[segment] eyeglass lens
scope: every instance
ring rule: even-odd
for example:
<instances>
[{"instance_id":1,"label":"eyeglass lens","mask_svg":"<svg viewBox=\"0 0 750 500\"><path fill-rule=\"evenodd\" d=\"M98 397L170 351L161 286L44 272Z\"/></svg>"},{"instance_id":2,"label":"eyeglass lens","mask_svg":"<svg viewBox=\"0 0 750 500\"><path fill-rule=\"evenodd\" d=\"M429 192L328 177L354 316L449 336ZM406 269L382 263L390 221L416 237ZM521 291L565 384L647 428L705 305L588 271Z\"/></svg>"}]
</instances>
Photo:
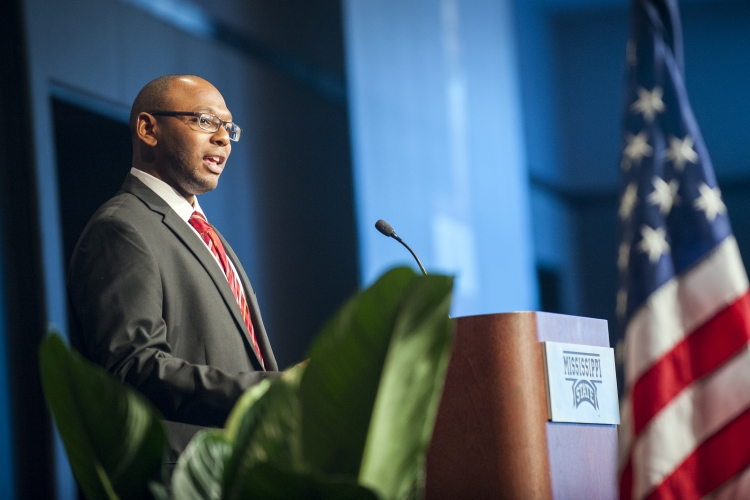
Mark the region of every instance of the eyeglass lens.
<instances>
[{"instance_id":1,"label":"eyeglass lens","mask_svg":"<svg viewBox=\"0 0 750 500\"><path fill-rule=\"evenodd\" d=\"M237 125L232 122L225 122L216 116L211 114L202 113L198 115L198 125L203 129L210 132L217 132L221 126L224 126L228 133L230 140L238 142L241 130Z\"/></svg>"}]
</instances>

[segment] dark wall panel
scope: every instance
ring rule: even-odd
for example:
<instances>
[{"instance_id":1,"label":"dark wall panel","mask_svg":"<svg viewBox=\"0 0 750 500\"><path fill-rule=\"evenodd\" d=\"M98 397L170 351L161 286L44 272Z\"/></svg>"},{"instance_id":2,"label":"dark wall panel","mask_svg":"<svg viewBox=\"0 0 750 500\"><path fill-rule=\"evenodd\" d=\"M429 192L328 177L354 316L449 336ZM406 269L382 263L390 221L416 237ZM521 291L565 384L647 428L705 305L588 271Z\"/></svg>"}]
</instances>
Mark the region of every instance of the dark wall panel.
<instances>
[{"instance_id":1,"label":"dark wall panel","mask_svg":"<svg viewBox=\"0 0 750 500\"><path fill-rule=\"evenodd\" d=\"M581 290L582 316L606 319L609 327L610 345L614 348L618 335L618 326L616 321L615 306L618 279L616 262L618 239L618 225L617 210L619 201L615 196L610 199L603 199L577 204L576 208L578 248Z\"/></svg>"},{"instance_id":2,"label":"dark wall panel","mask_svg":"<svg viewBox=\"0 0 750 500\"><path fill-rule=\"evenodd\" d=\"M130 168L132 151L130 133L128 125L58 99L52 100L60 207L66 270L78 239L89 219L99 207L119 190Z\"/></svg>"},{"instance_id":3,"label":"dark wall panel","mask_svg":"<svg viewBox=\"0 0 750 500\"><path fill-rule=\"evenodd\" d=\"M269 296L259 297L264 316L280 366L285 366L302 360L310 340L332 313L356 290L358 282L357 247L347 109L274 72L261 73L256 85L264 100L254 111L251 137L254 160L259 167L254 174L258 198L255 202L260 220L259 259L263 266L262 287Z\"/></svg>"},{"instance_id":4,"label":"dark wall panel","mask_svg":"<svg viewBox=\"0 0 750 500\"><path fill-rule=\"evenodd\" d=\"M558 101L559 105L559 142L561 149L563 185L580 192L612 189L619 181L619 162L625 77L625 49L629 31L629 17L627 7L560 14L553 18L553 38Z\"/></svg>"}]
</instances>

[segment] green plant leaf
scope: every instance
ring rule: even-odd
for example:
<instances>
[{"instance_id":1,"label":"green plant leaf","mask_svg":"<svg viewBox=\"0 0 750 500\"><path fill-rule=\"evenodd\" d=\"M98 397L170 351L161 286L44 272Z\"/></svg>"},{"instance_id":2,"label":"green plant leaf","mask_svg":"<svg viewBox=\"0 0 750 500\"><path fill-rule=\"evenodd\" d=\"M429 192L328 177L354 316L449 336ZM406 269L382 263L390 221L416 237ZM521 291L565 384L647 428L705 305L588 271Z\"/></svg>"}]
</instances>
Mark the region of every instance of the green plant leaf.
<instances>
[{"instance_id":1,"label":"green plant leaf","mask_svg":"<svg viewBox=\"0 0 750 500\"><path fill-rule=\"evenodd\" d=\"M301 385L301 399L304 410L303 433L303 452L306 460L315 471L327 474L341 474L354 478L358 476L368 430L385 360L403 295L417 276L409 268L396 268L383 275L370 287L348 301L319 334L309 353L310 361Z\"/></svg>"},{"instance_id":2,"label":"green plant leaf","mask_svg":"<svg viewBox=\"0 0 750 500\"><path fill-rule=\"evenodd\" d=\"M172 498L181 500L185 499L206 500L218 500L222 498L224 468L232 450L232 446L226 438L223 429L205 429L196 434L180 456L172 476Z\"/></svg>"},{"instance_id":3,"label":"green plant leaf","mask_svg":"<svg viewBox=\"0 0 750 500\"><path fill-rule=\"evenodd\" d=\"M405 498L418 493L426 448L429 442L443 385L452 338L452 321L448 317L453 278L442 276L417 276L407 268L397 268L386 273L370 288L347 303L322 332L310 352L310 363L301 382L303 454L312 471L327 474L341 474L373 489L385 498Z\"/></svg>"},{"instance_id":4,"label":"green plant leaf","mask_svg":"<svg viewBox=\"0 0 750 500\"><path fill-rule=\"evenodd\" d=\"M140 498L149 497L148 481L159 476L165 441L164 431L155 409L140 395L109 374L100 367L85 360L73 351L68 349L58 335L51 334L40 345L40 369L45 398L52 412L65 447L72 470L88 499Z\"/></svg>"},{"instance_id":5,"label":"green plant leaf","mask_svg":"<svg viewBox=\"0 0 750 500\"><path fill-rule=\"evenodd\" d=\"M354 480L342 477L332 476L321 477L308 473L292 472L272 463L265 462L257 464L242 477L243 491L248 492L244 498L258 498L266 500L378 500L377 494L367 488L357 484Z\"/></svg>"},{"instance_id":6,"label":"green plant leaf","mask_svg":"<svg viewBox=\"0 0 750 500\"><path fill-rule=\"evenodd\" d=\"M410 498L415 495L415 488L421 489L424 456L431 437L437 410L442 392L451 346L453 327L449 314L452 278L432 275L418 278L404 297L392 337L368 434L358 482L374 489L386 498L397 499Z\"/></svg>"},{"instance_id":7,"label":"green plant leaf","mask_svg":"<svg viewBox=\"0 0 750 500\"><path fill-rule=\"evenodd\" d=\"M237 413L230 420L235 431L234 448L226 466L224 496L230 499L259 497L251 490L251 484L246 479L250 471L262 462L272 462L278 466L294 470L303 468L301 460L299 386L305 367L301 364L283 372L281 377L274 379L265 391L259 388L256 392L246 393L247 401L239 401L240 409L244 408L244 413Z\"/></svg>"}]
</instances>

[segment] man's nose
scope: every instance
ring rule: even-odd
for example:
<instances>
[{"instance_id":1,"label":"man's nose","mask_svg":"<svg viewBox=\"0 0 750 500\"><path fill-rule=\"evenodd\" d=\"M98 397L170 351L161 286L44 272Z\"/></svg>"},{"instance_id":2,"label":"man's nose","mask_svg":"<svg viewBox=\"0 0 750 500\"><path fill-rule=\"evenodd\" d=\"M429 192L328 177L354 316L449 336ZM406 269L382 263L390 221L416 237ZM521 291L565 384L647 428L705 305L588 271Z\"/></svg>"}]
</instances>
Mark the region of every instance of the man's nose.
<instances>
[{"instance_id":1,"label":"man's nose","mask_svg":"<svg viewBox=\"0 0 750 500\"><path fill-rule=\"evenodd\" d=\"M211 139L213 143L219 145L224 146L228 145L230 141L228 132L224 125L220 126L218 131L213 134Z\"/></svg>"}]
</instances>

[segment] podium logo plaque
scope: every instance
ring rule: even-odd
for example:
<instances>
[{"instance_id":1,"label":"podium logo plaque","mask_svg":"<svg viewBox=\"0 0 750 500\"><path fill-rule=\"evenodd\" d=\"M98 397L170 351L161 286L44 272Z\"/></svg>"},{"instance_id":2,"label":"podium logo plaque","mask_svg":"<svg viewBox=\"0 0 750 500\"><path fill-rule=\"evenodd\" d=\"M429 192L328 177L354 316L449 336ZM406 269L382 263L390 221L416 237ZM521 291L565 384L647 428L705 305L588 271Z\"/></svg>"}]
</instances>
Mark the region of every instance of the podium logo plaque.
<instances>
[{"instance_id":1,"label":"podium logo plaque","mask_svg":"<svg viewBox=\"0 0 750 500\"><path fill-rule=\"evenodd\" d=\"M543 349L545 368L548 410L548 419L554 422L601 424L620 424L616 376L613 349L604 347L552 342L543 342Z\"/></svg>"}]
</instances>

